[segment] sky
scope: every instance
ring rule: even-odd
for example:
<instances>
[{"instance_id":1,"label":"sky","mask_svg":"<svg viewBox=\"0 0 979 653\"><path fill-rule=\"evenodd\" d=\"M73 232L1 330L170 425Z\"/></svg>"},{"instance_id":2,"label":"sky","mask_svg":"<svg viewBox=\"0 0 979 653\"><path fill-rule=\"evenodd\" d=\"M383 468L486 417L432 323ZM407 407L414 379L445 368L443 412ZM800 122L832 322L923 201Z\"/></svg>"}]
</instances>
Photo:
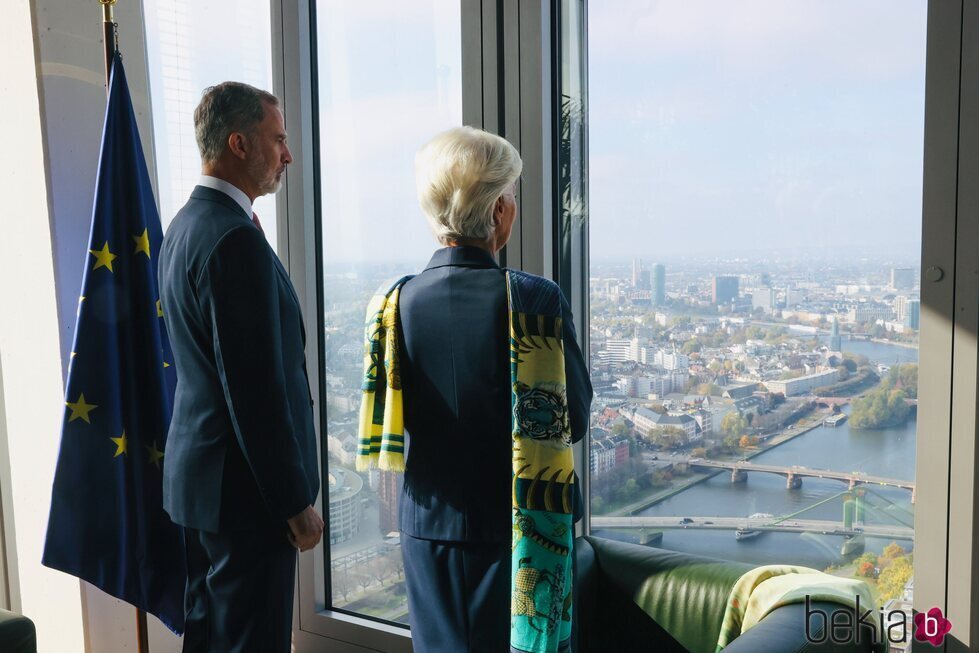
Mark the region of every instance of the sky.
<instances>
[{"instance_id":1,"label":"sky","mask_svg":"<svg viewBox=\"0 0 979 653\"><path fill-rule=\"evenodd\" d=\"M764 255L916 258L919 251L924 93L925 0L610 0L589 2L589 119L591 252L594 260L703 258ZM460 2L456 0L376 0L360 3L343 0L317 0L317 25L324 246L326 264L373 260L425 262L436 245L416 204L413 154L435 133L462 122ZM271 68L268 3L261 0L214 0L203 17L189 0L146 0L154 113L167 118L155 126L164 220L180 206L196 179L198 162L190 115L204 86L232 77L270 88ZM240 27L234 42L218 42L205 34L214 20L230 20ZM266 197L257 206L265 224L274 220L274 203Z\"/></svg>"},{"instance_id":2,"label":"sky","mask_svg":"<svg viewBox=\"0 0 979 653\"><path fill-rule=\"evenodd\" d=\"M591 253L596 260L639 256L653 261L695 256L758 256L777 251L796 256L854 255L917 257L920 244L926 2L915 0L878 1L716 0L619 0L589 3L589 115Z\"/></svg>"}]
</instances>

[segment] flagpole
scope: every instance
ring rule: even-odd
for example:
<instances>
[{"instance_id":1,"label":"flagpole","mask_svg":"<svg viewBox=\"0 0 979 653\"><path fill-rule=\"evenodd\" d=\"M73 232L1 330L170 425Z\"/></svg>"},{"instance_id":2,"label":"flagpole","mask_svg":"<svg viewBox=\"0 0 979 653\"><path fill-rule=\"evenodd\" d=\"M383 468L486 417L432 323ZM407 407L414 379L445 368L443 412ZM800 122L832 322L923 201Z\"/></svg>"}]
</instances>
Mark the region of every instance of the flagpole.
<instances>
[{"instance_id":1,"label":"flagpole","mask_svg":"<svg viewBox=\"0 0 979 653\"><path fill-rule=\"evenodd\" d=\"M112 63L114 55L118 50L118 24L114 22L113 7L118 0L99 0L103 13L103 28L106 82L106 89L108 95Z\"/></svg>"},{"instance_id":2,"label":"flagpole","mask_svg":"<svg viewBox=\"0 0 979 653\"><path fill-rule=\"evenodd\" d=\"M103 19L103 31L105 66L106 90L109 95L113 59L118 50L118 25L114 19L113 8L118 0L98 0L102 7ZM145 611L137 607L136 612L137 646L138 653L149 653L148 639L147 618Z\"/></svg>"}]
</instances>

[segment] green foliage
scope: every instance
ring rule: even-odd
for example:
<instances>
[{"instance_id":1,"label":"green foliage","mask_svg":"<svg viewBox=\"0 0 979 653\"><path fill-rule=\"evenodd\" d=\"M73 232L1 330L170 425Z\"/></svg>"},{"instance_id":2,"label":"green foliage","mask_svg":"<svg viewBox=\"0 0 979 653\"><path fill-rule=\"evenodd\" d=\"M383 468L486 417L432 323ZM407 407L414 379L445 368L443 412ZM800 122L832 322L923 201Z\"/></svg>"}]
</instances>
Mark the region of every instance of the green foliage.
<instances>
[{"instance_id":1,"label":"green foliage","mask_svg":"<svg viewBox=\"0 0 979 653\"><path fill-rule=\"evenodd\" d=\"M702 348L701 344L697 338L691 338L690 340L686 341L683 345L681 349L682 353L687 354L691 354L696 352L700 352Z\"/></svg>"},{"instance_id":2,"label":"green foliage","mask_svg":"<svg viewBox=\"0 0 979 653\"><path fill-rule=\"evenodd\" d=\"M649 441L661 448L666 449L683 446L687 444L687 438L686 433L683 429L673 426L666 426L668 427L654 429L648 437Z\"/></svg>"},{"instance_id":3,"label":"green foliage","mask_svg":"<svg viewBox=\"0 0 979 653\"><path fill-rule=\"evenodd\" d=\"M888 381L892 387L899 387L905 391L910 398L917 398L918 376L918 366L915 364L905 364L903 365L896 365L891 368L887 378Z\"/></svg>"},{"instance_id":4,"label":"green foliage","mask_svg":"<svg viewBox=\"0 0 979 653\"><path fill-rule=\"evenodd\" d=\"M853 427L860 429L879 429L902 423L906 420L910 412L910 408L906 402L907 394L902 390L890 388L888 384L882 384L882 386L863 397L854 401L850 420Z\"/></svg>"},{"instance_id":5,"label":"green foliage","mask_svg":"<svg viewBox=\"0 0 979 653\"><path fill-rule=\"evenodd\" d=\"M712 396L719 396L723 394L723 391L721 387L712 383L705 384L701 384L693 388L693 394Z\"/></svg>"},{"instance_id":6,"label":"green foliage","mask_svg":"<svg viewBox=\"0 0 979 653\"><path fill-rule=\"evenodd\" d=\"M740 438L744 434L748 427L748 420L736 411L730 411L723 419L719 428L723 434L736 440Z\"/></svg>"},{"instance_id":7,"label":"green foliage","mask_svg":"<svg viewBox=\"0 0 979 653\"><path fill-rule=\"evenodd\" d=\"M843 355L844 361L848 360L852 361L859 367L866 366L870 364L869 358L864 355L845 352Z\"/></svg>"},{"instance_id":8,"label":"green foliage","mask_svg":"<svg viewBox=\"0 0 979 653\"><path fill-rule=\"evenodd\" d=\"M612 425L611 431L612 435L617 436L627 435L631 434L632 430L623 422L619 422Z\"/></svg>"},{"instance_id":9,"label":"green foliage","mask_svg":"<svg viewBox=\"0 0 979 653\"><path fill-rule=\"evenodd\" d=\"M892 368L887 378L884 379L878 388L861 398L854 401L850 419L853 428L872 429L883 428L903 423L912 411L906 400L917 396L917 365L910 364L896 366Z\"/></svg>"},{"instance_id":10,"label":"green foliage","mask_svg":"<svg viewBox=\"0 0 979 653\"><path fill-rule=\"evenodd\" d=\"M852 374L856 372L858 368L857 363L853 359L844 357L843 365L850 374Z\"/></svg>"}]
</instances>

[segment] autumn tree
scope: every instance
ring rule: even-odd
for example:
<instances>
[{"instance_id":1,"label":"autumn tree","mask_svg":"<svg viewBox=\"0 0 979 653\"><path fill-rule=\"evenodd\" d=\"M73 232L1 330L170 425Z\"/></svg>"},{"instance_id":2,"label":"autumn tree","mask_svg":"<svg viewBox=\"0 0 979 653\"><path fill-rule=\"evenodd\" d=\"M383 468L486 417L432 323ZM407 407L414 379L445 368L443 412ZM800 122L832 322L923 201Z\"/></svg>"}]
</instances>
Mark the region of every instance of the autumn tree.
<instances>
[{"instance_id":1,"label":"autumn tree","mask_svg":"<svg viewBox=\"0 0 979 653\"><path fill-rule=\"evenodd\" d=\"M893 560L889 566L881 572L878 580L877 587L879 594L879 600L882 602L899 597L903 592L905 586L912 576L913 570L913 566L911 560L906 555Z\"/></svg>"},{"instance_id":2,"label":"autumn tree","mask_svg":"<svg viewBox=\"0 0 979 653\"><path fill-rule=\"evenodd\" d=\"M739 438L744 434L748 427L747 421L740 413L735 410L728 413L722 420L720 428L723 434L730 437Z\"/></svg>"}]
</instances>

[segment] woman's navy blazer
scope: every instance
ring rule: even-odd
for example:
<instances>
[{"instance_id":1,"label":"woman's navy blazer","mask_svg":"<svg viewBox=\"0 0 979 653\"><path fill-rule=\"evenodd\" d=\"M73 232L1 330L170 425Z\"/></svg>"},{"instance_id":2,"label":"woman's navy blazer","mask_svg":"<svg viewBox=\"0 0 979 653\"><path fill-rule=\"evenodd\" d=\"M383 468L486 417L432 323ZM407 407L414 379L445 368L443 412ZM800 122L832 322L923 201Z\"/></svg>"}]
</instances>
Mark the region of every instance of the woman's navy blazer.
<instances>
[{"instance_id":1,"label":"woman's navy blazer","mask_svg":"<svg viewBox=\"0 0 979 653\"><path fill-rule=\"evenodd\" d=\"M465 246L437 249L426 269L403 285L400 295L403 353L402 382L408 447L404 487L400 505L400 529L409 536L434 540L474 542L508 541L511 536L511 406L508 315L505 273L486 250ZM581 440L587 428L592 391L586 363L577 344L569 304L562 298L568 400L573 441ZM576 519L581 516L581 492L575 492Z\"/></svg>"}]
</instances>

